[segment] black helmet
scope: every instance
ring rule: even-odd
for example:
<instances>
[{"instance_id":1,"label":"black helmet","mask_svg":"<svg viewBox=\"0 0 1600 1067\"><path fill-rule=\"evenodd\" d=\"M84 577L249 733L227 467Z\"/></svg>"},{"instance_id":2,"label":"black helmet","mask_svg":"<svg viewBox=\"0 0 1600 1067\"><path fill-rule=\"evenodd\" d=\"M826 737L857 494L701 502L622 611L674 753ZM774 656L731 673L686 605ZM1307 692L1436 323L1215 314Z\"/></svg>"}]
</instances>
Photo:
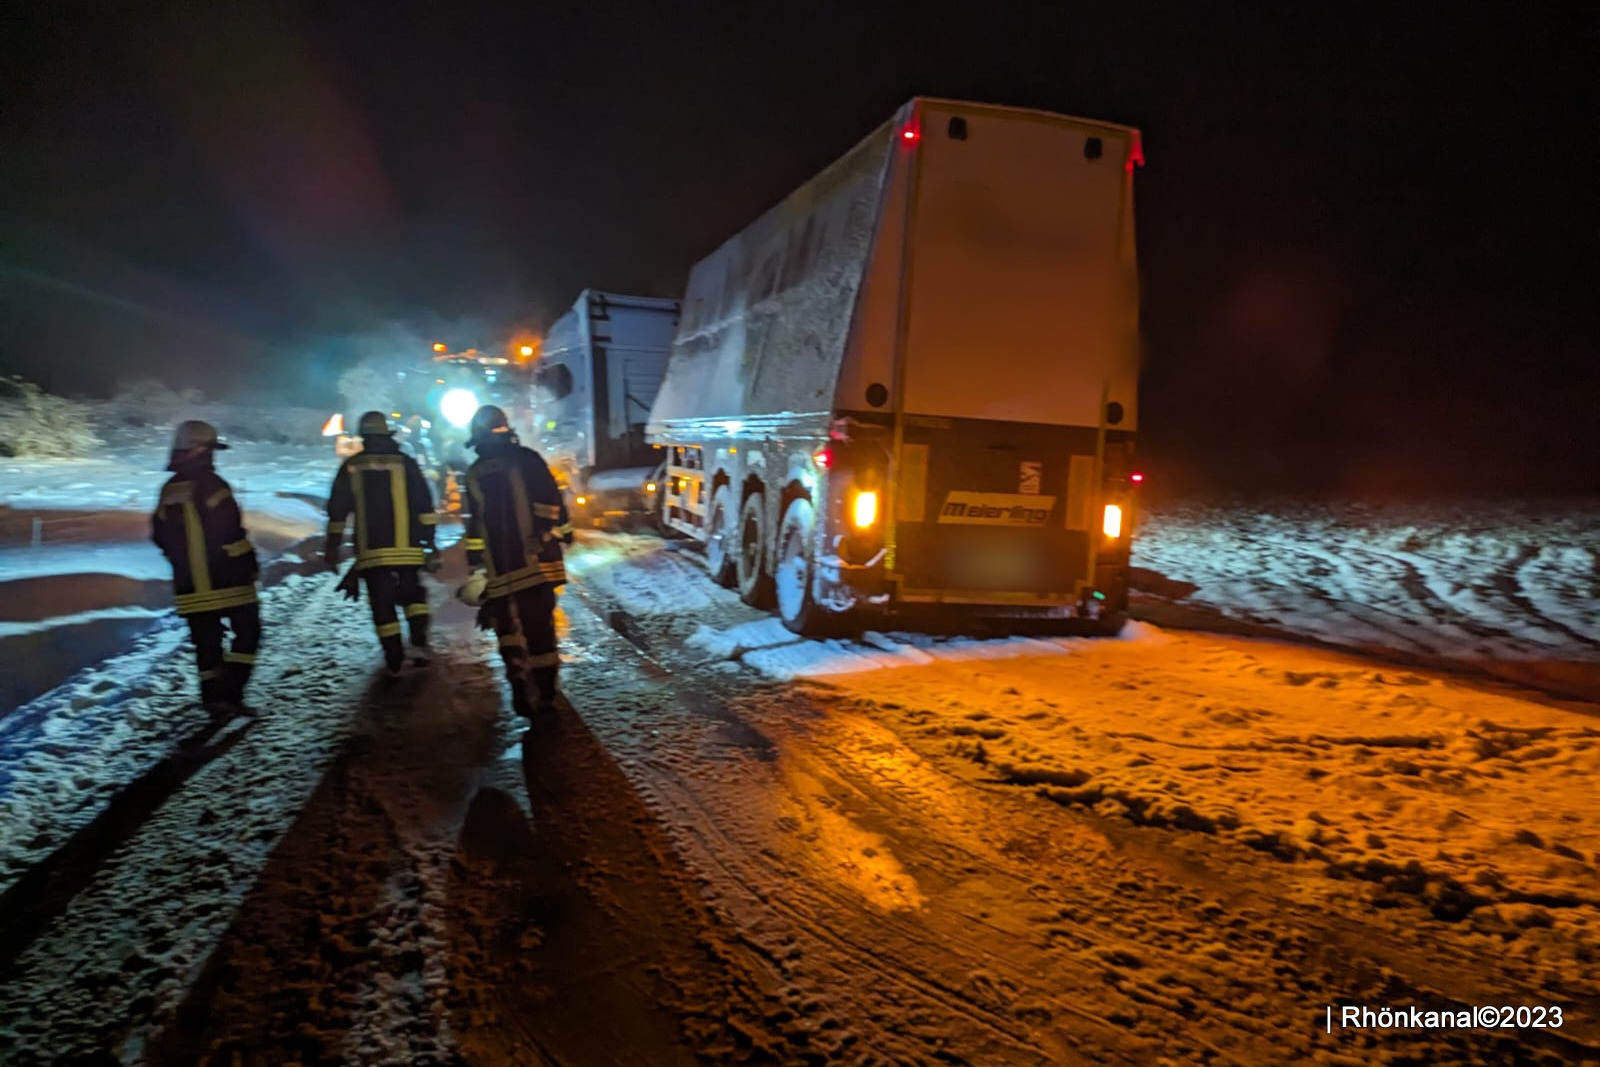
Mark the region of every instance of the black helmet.
<instances>
[{"instance_id":1,"label":"black helmet","mask_svg":"<svg viewBox=\"0 0 1600 1067\"><path fill-rule=\"evenodd\" d=\"M472 447L480 449L497 441L508 441L513 439L507 415L502 409L494 405L484 405L479 407L471 419L469 433L469 443Z\"/></svg>"},{"instance_id":2,"label":"black helmet","mask_svg":"<svg viewBox=\"0 0 1600 1067\"><path fill-rule=\"evenodd\" d=\"M358 433L363 436L391 435L392 431L386 417L381 411L371 410L361 415L358 425Z\"/></svg>"},{"instance_id":3,"label":"black helmet","mask_svg":"<svg viewBox=\"0 0 1600 1067\"><path fill-rule=\"evenodd\" d=\"M229 446L219 440L218 431L210 423L199 420L189 420L179 424L175 432L172 447L173 452L187 452L199 448L214 450L226 450Z\"/></svg>"},{"instance_id":4,"label":"black helmet","mask_svg":"<svg viewBox=\"0 0 1600 1067\"><path fill-rule=\"evenodd\" d=\"M228 449L228 445L220 440L216 428L207 422L199 420L188 420L178 424L173 439L168 470L176 470L180 463L215 451Z\"/></svg>"}]
</instances>

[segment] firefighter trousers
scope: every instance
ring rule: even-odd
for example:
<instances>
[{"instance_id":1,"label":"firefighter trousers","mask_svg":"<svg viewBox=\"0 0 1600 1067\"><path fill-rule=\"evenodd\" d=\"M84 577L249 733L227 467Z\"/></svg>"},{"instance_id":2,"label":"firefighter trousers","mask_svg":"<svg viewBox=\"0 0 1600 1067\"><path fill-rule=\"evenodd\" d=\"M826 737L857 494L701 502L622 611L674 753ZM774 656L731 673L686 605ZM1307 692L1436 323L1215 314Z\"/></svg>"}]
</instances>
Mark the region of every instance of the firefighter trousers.
<instances>
[{"instance_id":1,"label":"firefighter trousers","mask_svg":"<svg viewBox=\"0 0 1600 1067\"><path fill-rule=\"evenodd\" d=\"M384 652L385 660L390 668L398 670L403 663L404 651L396 609L403 611L408 624L411 644L419 649L427 646L430 615L428 600L421 581L420 568L405 566L401 567L372 567L361 572L366 588L375 628Z\"/></svg>"},{"instance_id":2,"label":"firefighter trousers","mask_svg":"<svg viewBox=\"0 0 1600 1067\"><path fill-rule=\"evenodd\" d=\"M255 665L261 637L259 604L251 603L225 609L193 613L185 616L195 649L202 703L208 705L219 702L242 703L244 690ZM224 650L225 628L232 632L228 650Z\"/></svg>"},{"instance_id":3,"label":"firefighter trousers","mask_svg":"<svg viewBox=\"0 0 1600 1067\"><path fill-rule=\"evenodd\" d=\"M523 715L531 714L530 687L543 705L556 700L559 662L555 626L556 590L553 584L543 584L490 600L488 605L512 692L514 710Z\"/></svg>"}]
</instances>

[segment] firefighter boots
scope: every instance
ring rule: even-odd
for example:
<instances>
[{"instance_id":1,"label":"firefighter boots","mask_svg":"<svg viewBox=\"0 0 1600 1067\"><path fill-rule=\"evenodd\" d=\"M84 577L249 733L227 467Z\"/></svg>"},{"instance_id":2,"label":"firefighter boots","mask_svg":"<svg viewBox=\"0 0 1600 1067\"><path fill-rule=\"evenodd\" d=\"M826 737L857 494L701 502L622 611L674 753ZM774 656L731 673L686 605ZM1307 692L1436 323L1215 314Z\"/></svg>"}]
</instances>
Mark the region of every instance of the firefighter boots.
<instances>
[{"instance_id":1,"label":"firefighter boots","mask_svg":"<svg viewBox=\"0 0 1600 1067\"><path fill-rule=\"evenodd\" d=\"M244 699L244 692L253 671L253 663L230 661L223 665L223 683L224 699L238 710L250 710Z\"/></svg>"},{"instance_id":2,"label":"firefighter boots","mask_svg":"<svg viewBox=\"0 0 1600 1067\"><path fill-rule=\"evenodd\" d=\"M385 664L390 674L397 674L402 670L405 660L404 646L398 635L382 637L382 642Z\"/></svg>"},{"instance_id":3,"label":"firefighter boots","mask_svg":"<svg viewBox=\"0 0 1600 1067\"><path fill-rule=\"evenodd\" d=\"M410 643L412 647L411 660L414 665L420 667L429 665L431 657L429 646L429 616L424 614L410 616L408 620Z\"/></svg>"},{"instance_id":4,"label":"firefighter boots","mask_svg":"<svg viewBox=\"0 0 1600 1067\"><path fill-rule=\"evenodd\" d=\"M527 682L521 679L512 679L511 686L513 711L520 716L532 720L535 715L534 708L529 698Z\"/></svg>"}]
</instances>

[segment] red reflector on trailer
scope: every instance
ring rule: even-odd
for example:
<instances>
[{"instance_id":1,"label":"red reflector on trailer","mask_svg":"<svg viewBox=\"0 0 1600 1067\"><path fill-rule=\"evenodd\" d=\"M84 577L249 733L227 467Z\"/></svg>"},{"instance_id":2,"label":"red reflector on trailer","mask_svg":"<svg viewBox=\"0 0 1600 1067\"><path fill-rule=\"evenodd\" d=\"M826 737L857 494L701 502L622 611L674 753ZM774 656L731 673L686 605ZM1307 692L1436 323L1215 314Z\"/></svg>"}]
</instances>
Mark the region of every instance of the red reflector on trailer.
<instances>
[{"instance_id":1,"label":"red reflector on trailer","mask_svg":"<svg viewBox=\"0 0 1600 1067\"><path fill-rule=\"evenodd\" d=\"M910 142L914 141L918 138L919 134L915 127L910 126L903 128L901 136L903 140Z\"/></svg>"},{"instance_id":2,"label":"red reflector on trailer","mask_svg":"<svg viewBox=\"0 0 1600 1067\"><path fill-rule=\"evenodd\" d=\"M1144 474L1137 472L1130 474L1130 480L1135 483L1142 483L1144 479Z\"/></svg>"}]
</instances>

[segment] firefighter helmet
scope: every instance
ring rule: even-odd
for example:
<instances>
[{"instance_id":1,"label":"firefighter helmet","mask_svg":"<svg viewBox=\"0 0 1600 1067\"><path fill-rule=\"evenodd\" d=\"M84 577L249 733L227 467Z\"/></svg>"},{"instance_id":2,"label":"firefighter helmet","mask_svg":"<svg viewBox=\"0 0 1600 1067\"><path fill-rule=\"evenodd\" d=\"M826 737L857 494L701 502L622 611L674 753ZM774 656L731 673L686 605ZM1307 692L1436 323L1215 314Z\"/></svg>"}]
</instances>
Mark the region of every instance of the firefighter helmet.
<instances>
[{"instance_id":1,"label":"firefighter helmet","mask_svg":"<svg viewBox=\"0 0 1600 1067\"><path fill-rule=\"evenodd\" d=\"M371 410L361 415L358 424L358 433L363 436L386 435L392 434L387 418L381 411Z\"/></svg>"},{"instance_id":2,"label":"firefighter helmet","mask_svg":"<svg viewBox=\"0 0 1600 1067\"><path fill-rule=\"evenodd\" d=\"M469 444L475 448L480 448L497 440L508 440L512 436L507 415L500 407L493 405L483 405L477 409L470 422Z\"/></svg>"},{"instance_id":3,"label":"firefighter helmet","mask_svg":"<svg viewBox=\"0 0 1600 1067\"><path fill-rule=\"evenodd\" d=\"M172 447L173 453L187 453L198 449L219 450L228 449L228 445L220 440L216 428L205 421L197 420L188 420L179 424L175 432Z\"/></svg>"}]
</instances>

